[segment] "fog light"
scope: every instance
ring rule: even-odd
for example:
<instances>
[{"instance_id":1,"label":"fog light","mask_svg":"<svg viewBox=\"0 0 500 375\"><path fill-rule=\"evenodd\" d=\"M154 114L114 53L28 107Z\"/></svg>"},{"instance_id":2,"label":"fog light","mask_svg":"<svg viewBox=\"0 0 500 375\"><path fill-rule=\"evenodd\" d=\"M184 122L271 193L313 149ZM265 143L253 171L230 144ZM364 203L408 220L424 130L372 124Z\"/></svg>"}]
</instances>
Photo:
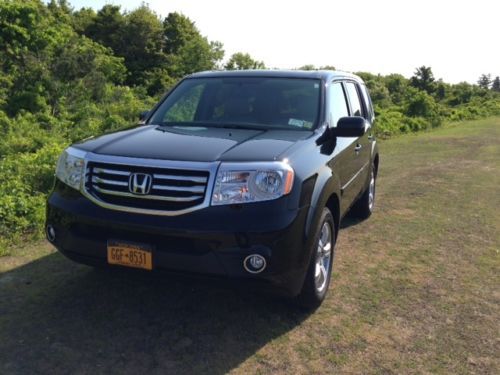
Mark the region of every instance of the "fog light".
<instances>
[{"instance_id":1,"label":"fog light","mask_svg":"<svg viewBox=\"0 0 500 375\"><path fill-rule=\"evenodd\" d=\"M49 224L48 226L47 224L46 231L47 238L50 242L54 242L56 238L56 232L53 226Z\"/></svg>"},{"instance_id":2,"label":"fog light","mask_svg":"<svg viewBox=\"0 0 500 375\"><path fill-rule=\"evenodd\" d=\"M266 265L266 261L264 257L258 254L253 254L246 257L243 263L245 270L249 272L250 273L254 273L254 274L262 272L265 269Z\"/></svg>"}]
</instances>

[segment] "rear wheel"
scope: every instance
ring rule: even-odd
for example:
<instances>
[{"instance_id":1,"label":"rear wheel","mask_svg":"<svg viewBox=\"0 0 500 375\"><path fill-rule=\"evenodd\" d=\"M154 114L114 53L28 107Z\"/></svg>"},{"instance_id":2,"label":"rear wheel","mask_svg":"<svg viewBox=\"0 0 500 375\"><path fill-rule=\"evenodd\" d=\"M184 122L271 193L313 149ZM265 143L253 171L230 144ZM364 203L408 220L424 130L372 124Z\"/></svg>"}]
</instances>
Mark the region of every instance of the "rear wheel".
<instances>
[{"instance_id":1,"label":"rear wheel","mask_svg":"<svg viewBox=\"0 0 500 375\"><path fill-rule=\"evenodd\" d=\"M366 189L362 195L355 204L352 209L352 211L356 217L363 219L367 218L372 214L374 206L375 201L376 185L376 174L375 165L372 165L369 183Z\"/></svg>"},{"instance_id":2,"label":"rear wheel","mask_svg":"<svg viewBox=\"0 0 500 375\"><path fill-rule=\"evenodd\" d=\"M326 296L330 283L334 254L334 248L336 235L334 222L332 214L328 208L324 208L316 232L313 251L310 263L302 289L297 299L300 305L306 308L311 309L317 308L322 302Z\"/></svg>"}]
</instances>

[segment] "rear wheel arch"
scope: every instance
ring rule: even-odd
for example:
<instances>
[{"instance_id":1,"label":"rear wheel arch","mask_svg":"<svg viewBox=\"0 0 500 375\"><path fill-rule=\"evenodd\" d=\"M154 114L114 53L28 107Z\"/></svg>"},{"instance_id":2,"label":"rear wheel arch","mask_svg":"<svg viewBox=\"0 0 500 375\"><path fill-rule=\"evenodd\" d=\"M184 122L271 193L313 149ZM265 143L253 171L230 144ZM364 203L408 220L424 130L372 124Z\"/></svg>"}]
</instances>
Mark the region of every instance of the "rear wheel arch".
<instances>
[{"instance_id":1,"label":"rear wheel arch","mask_svg":"<svg viewBox=\"0 0 500 375\"><path fill-rule=\"evenodd\" d=\"M377 177L379 165L379 154L377 153L374 158L373 160L373 164L375 177Z\"/></svg>"}]
</instances>

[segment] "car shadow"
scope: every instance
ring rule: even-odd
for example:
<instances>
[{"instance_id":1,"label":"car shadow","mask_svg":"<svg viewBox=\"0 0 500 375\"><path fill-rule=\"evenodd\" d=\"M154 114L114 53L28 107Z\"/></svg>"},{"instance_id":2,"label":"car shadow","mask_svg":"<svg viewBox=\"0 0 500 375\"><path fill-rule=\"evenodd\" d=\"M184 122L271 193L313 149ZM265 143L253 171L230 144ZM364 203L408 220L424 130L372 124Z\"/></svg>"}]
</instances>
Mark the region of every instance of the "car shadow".
<instances>
[{"instance_id":1,"label":"car shadow","mask_svg":"<svg viewBox=\"0 0 500 375\"><path fill-rule=\"evenodd\" d=\"M134 373L204 373L217 374L226 373L240 364L269 342L294 328L307 318L308 314L275 297L237 288L223 287L218 283L169 276L164 274L93 269L71 262L58 253L53 253L35 261L0 275L0 373Z\"/></svg>"},{"instance_id":2,"label":"car shadow","mask_svg":"<svg viewBox=\"0 0 500 375\"><path fill-rule=\"evenodd\" d=\"M343 229L348 228L352 226L354 226L363 222L363 219L361 219L355 216L352 212L348 212L341 221L340 225L340 229Z\"/></svg>"}]
</instances>

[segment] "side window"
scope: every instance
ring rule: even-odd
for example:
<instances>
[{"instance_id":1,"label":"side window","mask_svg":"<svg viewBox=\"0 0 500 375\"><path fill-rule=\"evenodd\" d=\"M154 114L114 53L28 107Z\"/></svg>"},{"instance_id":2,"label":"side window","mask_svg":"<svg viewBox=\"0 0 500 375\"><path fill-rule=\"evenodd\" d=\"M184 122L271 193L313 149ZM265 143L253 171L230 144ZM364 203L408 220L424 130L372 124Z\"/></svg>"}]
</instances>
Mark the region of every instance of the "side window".
<instances>
[{"instance_id":1,"label":"side window","mask_svg":"<svg viewBox=\"0 0 500 375\"><path fill-rule=\"evenodd\" d=\"M332 127L336 127L338 120L342 117L349 116L349 113L343 88L341 83L337 82L332 84L330 89L329 104L329 115Z\"/></svg>"},{"instance_id":2,"label":"side window","mask_svg":"<svg viewBox=\"0 0 500 375\"><path fill-rule=\"evenodd\" d=\"M373 117L373 108L371 100L369 94L368 89L365 84L361 85L360 86L362 95L366 110L366 116L365 116L367 120L372 121Z\"/></svg>"},{"instance_id":3,"label":"side window","mask_svg":"<svg viewBox=\"0 0 500 375\"><path fill-rule=\"evenodd\" d=\"M347 82L345 85L351 106L351 116L363 116L363 110L361 104L355 84L351 82Z\"/></svg>"}]
</instances>

